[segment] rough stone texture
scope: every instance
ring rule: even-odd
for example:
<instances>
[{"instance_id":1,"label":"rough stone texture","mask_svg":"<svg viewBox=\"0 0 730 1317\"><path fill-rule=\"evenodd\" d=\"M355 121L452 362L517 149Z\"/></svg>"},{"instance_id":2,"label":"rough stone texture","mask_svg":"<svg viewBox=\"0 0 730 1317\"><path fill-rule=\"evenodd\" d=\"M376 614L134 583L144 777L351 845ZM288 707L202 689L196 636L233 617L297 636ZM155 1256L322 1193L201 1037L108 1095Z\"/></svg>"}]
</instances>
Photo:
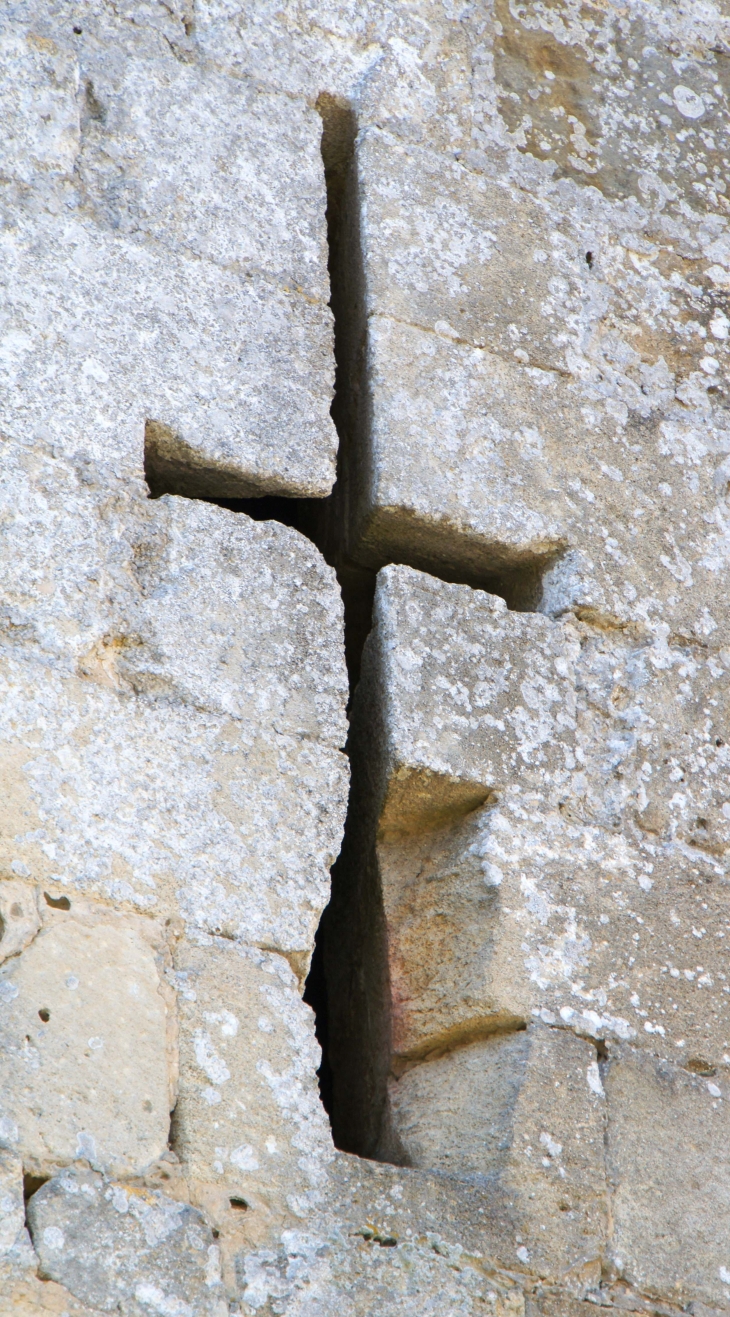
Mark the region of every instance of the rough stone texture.
<instances>
[{"instance_id":1,"label":"rough stone texture","mask_svg":"<svg viewBox=\"0 0 730 1317\"><path fill-rule=\"evenodd\" d=\"M598 1278L607 1211L603 1180L604 1114L594 1047L582 1040L532 1024L528 1030L477 1042L410 1069L389 1086L390 1161L399 1150L407 1164L435 1169L458 1178L474 1179L490 1191L520 1239L519 1259L541 1273L561 1277L572 1271L585 1278L591 1268Z\"/></svg>"},{"instance_id":2,"label":"rough stone texture","mask_svg":"<svg viewBox=\"0 0 730 1317\"><path fill-rule=\"evenodd\" d=\"M37 1191L30 1201L29 1220L40 1259L42 1275L64 1284L84 1302L107 1312L120 1310L134 1317L147 1312L172 1313L193 1317L221 1317L227 1310L220 1277L219 1250L206 1223L194 1208L140 1187L124 1185L89 1172L66 1170Z\"/></svg>"},{"instance_id":3,"label":"rough stone texture","mask_svg":"<svg viewBox=\"0 0 730 1317\"><path fill-rule=\"evenodd\" d=\"M730 23L708 0L490 1L301 0L11 0L0 17L0 436L3 474L0 515L0 1077L0 1313L135 1317L380 1316L587 1317L597 1309L711 1317L730 1311L725 1117L730 1046L726 977L728 816L727 639L729 238L726 194ZM399 1166L334 1151L317 1097L313 1015L300 999L343 827L346 781L342 610L334 575L303 529L338 568L348 613L347 660L357 674L376 568L382 570L349 742L354 772L351 815L309 988L326 1054L320 1077L338 1145ZM306 497L215 508L195 498ZM330 415L337 334L339 455ZM146 985L137 1018L122 1008L135 981ZM157 1085L152 1113L141 1107L148 1077Z\"/></svg>"},{"instance_id":4,"label":"rough stone texture","mask_svg":"<svg viewBox=\"0 0 730 1317\"><path fill-rule=\"evenodd\" d=\"M521 1139L540 1152L540 1136L566 1148L570 1139L553 1128L556 1113L576 1127L564 1100L549 1088L523 1100L542 1128L522 1134L521 1064L532 1032L503 1033L540 1019L547 1053L534 1066L541 1079L572 1073L561 1047L584 1049L579 1092L585 1107L604 1112L603 1081L593 1040L612 1058L618 1042L632 1042L608 1073L644 1064L670 1072L687 1085L687 1114L672 1148L662 1134L646 1146L673 1209L671 1239L694 1228L689 1186L700 1182L690 1130L704 1119L693 1095L709 1090L722 1110L730 1047L726 939L727 670L722 655L639 627L603 629L572 616L559 621L509 611L500 599L466 586L446 584L407 567L390 566L379 573L374 618L353 711L351 747L359 814L348 829L327 924L326 952L330 982L329 1051L334 1069L335 1136L350 1149L459 1176L490 1175L519 1194L520 1235L531 1242L550 1223L551 1265L578 1273L587 1260L575 1235L560 1236L570 1217L532 1188ZM671 1294L685 1284L682 1261L670 1243L663 1273L649 1240L658 1220L648 1203L636 1211L631 1265L624 1257L624 1225L613 1211L616 1271L642 1290ZM654 1117L642 1113L647 1103L613 1090L604 1103L621 1175L636 1172L645 1119L661 1130L658 1098ZM601 1113L592 1136L593 1157L575 1170L578 1193L591 1203L608 1201ZM706 1301L723 1301L719 1256L710 1242L692 1274ZM602 1253L606 1218L593 1211L594 1259ZM549 1275L550 1262L526 1242L532 1265ZM623 1178L615 1202L639 1200ZM688 1182L688 1196L670 1195L668 1185Z\"/></svg>"},{"instance_id":5,"label":"rough stone texture","mask_svg":"<svg viewBox=\"0 0 730 1317\"><path fill-rule=\"evenodd\" d=\"M23 950L34 938L40 927L40 918L37 906L37 893L32 887L25 883L6 878L0 886L0 962L16 955Z\"/></svg>"},{"instance_id":6,"label":"rough stone texture","mask_svg":"<svg viewBox=\"0 0 730 1317\"><path fill-rule=\"evenodd\" d=\"M728 1083L724 1074L720 1080L691 1075L672 1065L623 1048L607 1069L607 1159L614 1225L611 1260L616 1271L642 1291L672 1295L676 1301L686 1303L690 1294L711 1305L727 1303L729 1285L727 1263L729 1219L728 1186ZM691 1250L677 1252L677 1240L691 1239Z\"/></svg>"},{"instance_id":7,"label":"rough stone texture","mask_svg":"<svg viewBox=\"0 0 730 1317\"><path fill-rule=\"evenodd\" d=\"M10 83L3 102L9 130L1 167L5 176L3 288L3 404L0 426L6 435L24 431L72 452L78 448L114 463L128 478L140 461L127 436L141 447L145 420L155 421L179 437L166 488L225 495L269 492L325 496L333 483L336 437L328 412L333 371L323 218L325 199L319 152L320 121L312 108L241 84L223 73L178 60L162 32L102 5L97 12L82 5L77 35L69 12L24 7L4 20L4 67ZM234 224L243 188L257 223ZM179 104L186 105L185 155L180 154Z\"/></svg>"},{"instance_id":8,"label":"rough stone texture","mask_svg":"<svg viewBox=\"0 0 730 1317\"><path fill-rule=\"evenodd\" d=\"M674 628L704 638L707 625L723 627L725 500L726 213L718 142L727 122L724 64L725 21L716 10L683 14L682 35L670 34L668 12L633 4L631 20L612 5L601 19L564 2L532 8L503 2L494 13L461 17L467 29L481 25L482 43L472 46L472 133L454 133L448 147L425 132L414 104L397 124L384 113L362 120L349 192L343 265L350 273L349 296L358 325L347 338L348 370L358 402L349 418L349 462L343 489L342 524L351 556L376 567L392 558L475 582L522 568L553 569L533 594L544 612L592 607L624 620L662 616ZM566 129L573 136L573 155L553 139ZM586 165L587 141L607 154ZM612 126L620 107L625 116L618 138ZM517 126L517 103L533 107ZM684 171L697 168L687 196ZM657 130L672 143L655 146ZM603 138L596 129L598 95Z\"/></svg>"},{"instance_id":9,"label":"rough stone texture","mask_svg":"<svg viewBox=\"0 0 730 1317\"><path fill-rule=\"evenodd\" d=\"M175 1148L194 1178L222 1189L223 1195L241 1201L242 1210L269 1221L286 1220L288 1213L304 1219L310 1205L319 1202L332 1150L330 1133L314 1079L320 1059L312 1036L310 1012L300 999L296 977L283 957L218 940L207 945L180 948L175 975L180 1002L181 1054L181 1094L175 1114Z\"/></svg>"},{"instance_id":10,"label":"rough stone texture","mask_svg":"<svg viewBox=\"0 0 730 1317\"><path fill-rule=\"evenodd\" d=\"M387 930L391 1048L402 1058L422 1055L438 1045L533 1016L601 1039L613 1037L684 1056L695 1065L728 1064L730 991L725 960L728 821L723 808L727 789L727 671L720 657L640 632L598 631L574 618L561 623L508 611L501 600L468 587L444 584L408 568L390 567L379 574L374 631L368 643L353 725L353 758L370 815L360 822L367 839L353 844L353 866L376 844L377 892Z\"/></svg>"},{"instance_id":11,"label":"rough stone texture","mask_svg":"<svg viewBox=\"0 0 730 1317\"><path fill-rule=\"evenodd\" d=\"M342 650L338 629L341 607L332 574L306 539L276 524L259 524L205 504L170 497L152 502L130 494L119 481L106 496L97 467L28 454L6 467L4 540L10 560L4 594L3 692L3 858L9 869L169 917L182 913L192 924L307 955L327 891L327 871L339 847L345 787Z\"/></svg>"},{"instance_id":12,"label":"rough stone texture","mask_svg":"<svg viewBox=\"0 0 730 1317\"><path fill-rule=\"evenodd\" d=\"M7 962L0 974L0 1110L8 1141L22 1154L23 1164L37 1174L80 1157L117 1174L143 1173L167 1148L170 1112L175 1105L177 1089L177 1031L174 996L164 977L168 952L162 928L153 920L95 909L75 900L69 911L47 907L42 930L26 953Z\"/></svg>"},{"instance_id":13,"label":"rough stone texture","mask_svg":"<svg viewBox=\"0 0 730 1317\"><path fill-rule=\"evenodd\" d=\"M17 1154L3 1150L0 1154L0 1257L6 1259L8 1254L16 1250L25 1230L25 1217L23 1197L23 1165Z\"/></svg>"}]
</instances>

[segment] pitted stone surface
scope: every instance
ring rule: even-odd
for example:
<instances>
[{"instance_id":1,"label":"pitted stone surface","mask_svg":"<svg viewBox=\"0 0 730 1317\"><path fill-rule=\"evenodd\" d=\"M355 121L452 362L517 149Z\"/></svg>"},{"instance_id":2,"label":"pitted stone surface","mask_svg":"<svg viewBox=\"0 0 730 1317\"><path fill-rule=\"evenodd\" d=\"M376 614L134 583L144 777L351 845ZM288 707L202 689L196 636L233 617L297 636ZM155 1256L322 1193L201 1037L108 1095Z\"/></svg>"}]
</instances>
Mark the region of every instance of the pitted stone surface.
<instances>
[{"instance_id":1,"label":"pitted stone surface","mask_svg":"<svg viewBox=\"0 0 730 1317\"><path fill-rule=\"evenodd\" d=\"M66 884L167 915L182 914L192 924L305 953L327 898L327 871L339 847L345 800L344 667L339 630L341 607L333 575L308 540L275 523L259 524L214 507L171 497L151 502L122 491L104 499L95 466L68 467L48 456L36 472L35 491L25 458L7 487L9 513L3 532L12 568L5 581L3 774L7 815L2 831L8 862L40 880ZM107 554L104 539L110 529L114 548Z\"/></svg>"},{"instance_id":2,"label":"pitted stone surface","mask_svg":"<svg viewBox=\"0 0 730 1317\"><path fill-rule=\"evenodd\" d=\"M41 921L38 910L38 892L30 885L13 879L5 878L0 884L0 962L18 954L32 941L39 929Z\"/></svg>"},{"instance_id":3,"label":"pitted stone surface","mask_svg":"<svg viewBox=\"0 0 730 1317\"><path fill-rule=\"evenodd\" d=\"M283 958L219 940L212 944L181 948L177 958L176 981L180 1004L181 1048L181 1094L175 1114L175 1147L193 1176L201 1181L224 1186L229 1195L242 1200L252 1212L273 1218L305 1218L310 1207L321 1201L327 1166L333 1155L330 1132L317 1090L315 1074L319 1061L311 1013L300 999L296 977Z\"/></svg>"},{"instance_id":4,"label":"pitted stone surface","mask_svg":"<svg viewBox=\"0 0 730 1317\"><path fill-rule=\"evenodd\" d=\"M3 168L10 182L5 208L3 406L0 424L5 435L41 434L71 453L80 445L131 473L140 460L126 436L141 444L145 418L167 426L179 436L179 465L212 494L276 493L326 495L333 484L336 437L328 412L332 383L332 331L328 300L319 117L310 106L252 89L246 93L235 79L176 58L168 40L104 7L72 32L69 20L29 6L5 26L7 66L16 90L6 93L9 127ZM255 222L232 224L244 190ZM177 107L186 103L186 147L181 153ZM236 228L238 243L223 238Z\"/></svg>"},{"instance_id":5,"label":"pitted stone surface","mask_svg":"<svg viewBox=\"0 0 730 1317\"><path fill-rule=\"evenodd\" d=\"M201 1214L186 1204L167 1198L159 1192L117 1182L89 1172L66 1170L34 1194L29 1206L29 1224L41 1261L42 1275L67 1286L79 1299L103 1312L121 1311L134 1317L154 1312L182 1317L225 1317L228 1308L221 1286L218 1248Z\"/></svg>"},{"instance_id":6,"label":"pitted stone surface","mask_svg":"<svg viewBox=\"0 0 730 1317\"><path fill-rule=\"evenodd\" d=\"M361 866L376 837L378 882L387 931L392 1051L413 1057L453 1039L539 1014L548 1022L600 1038L633 1039L636 1046L713 1065L729 1065L730 988L725 961L728 822L724 808L727 789L727 669L723 656L643 633L601 632L573 619L555 623L536 615L514 614L488 594L438 582L407 567L381 571L376 598L375 629L368 642L353 721L353 754L369 810L368 837L352 862Z\"/></svg>"},{"instance_id":7,"label":"pitted stone surface","mask_svg":"<svg viewBox=\"0 0 730 1317\"><path fill-rule=\"evenodd\" d=\"M174 997L163 976L169 959L162 928L150 920L87 907L74 901L69 910L48 908L43 929L21 957L8 960L0 973L0 1085L3 1127L12 1146L36 1174L78 1158L118 1174L140 1174L165 1151L177 1087L177 1041Z\"/></svg>"}]
</instances>

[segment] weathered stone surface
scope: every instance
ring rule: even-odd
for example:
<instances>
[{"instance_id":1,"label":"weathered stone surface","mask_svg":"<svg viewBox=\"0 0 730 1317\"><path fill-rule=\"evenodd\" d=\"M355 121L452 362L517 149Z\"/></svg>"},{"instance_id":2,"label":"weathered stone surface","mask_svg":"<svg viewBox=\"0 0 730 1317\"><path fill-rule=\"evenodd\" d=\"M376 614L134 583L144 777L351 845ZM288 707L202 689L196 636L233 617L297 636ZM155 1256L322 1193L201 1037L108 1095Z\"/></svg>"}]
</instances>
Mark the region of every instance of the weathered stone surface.
<instances>
[{"instance_id":1,"label":"weathered stone surface","mask_svg":"<svg viewBox=\"0 0 730 1317\"><path fill-rule=\"evenodd\" d=\"M67 1286L80 1299L104 1312L121 1311L133 1317L151 1312L178 1314L182 1317L224 1317L228 1308L220 1282L219 1250L204 1219L194 1208L142 1187L123 1184L89 1172L66 1170L38 1190L29 1203L29 1224L40 1259L42 1275Z\"/></svg>"},{"instance_id":2,"label":"weathered stone surface","mask_svg":"<svg viewBox=\"0 0 730 1317\"><path fill-rule=\"evenodd\" d=\"M223 495L267 492L324 496L333 483L336 437L328 412L333 368L323 219L325 202L317 115L309 106L251 90L215 71L180 63L166 42L104 13L78 34L31 11L6 30L8 69L25 89L7 94L9 122L5 171L12 185L6 207L2 432L42 434L64 450L83 446L133 469L132 436L140 446L145 418L168 427L179 435L178 468L166 488ZM238 227L239 241L226 240L244 188L252 221ZM186 103L188 129L182 150L176 107ZM17 149L29 139L30 153Z\"/></svg>"},{"instance_id":3,"label":"weathered stone surface","mask_svg":"<svg viewBox=\"0 0 730 1317\"><path fill-rule=\"evenodd\" d=\"M75 900L68 911L48 907L42 930L21 957L8 961L0 972L0 1083L3 1125L15 1149L35 1173L80 1158L117 1174L140 1174L165 1151L177 1087L176 1025L173 994L164 977L168 954L162 928L152 920L86 906Z\"/></svg>"},{"instance_id":4,"label":"weathered stone surface","mask_svg":"<svg viewBox=\"0 0 730 1317\"><path fill-rule=\"evenodd\" d=\"M362 437L360 464L350 475L349 551L372 567L394 559L480 584L501 575L519 603L520 581L510 583L510 574L527 571L527 599L536 588L529 571L545 572L539 606L551 615L589 608L626 620L665 621L674 630L691 632L699 640L724 625L721 600L724 545L726 439L720 418L714 427L709 409L677 407L661 419L659 396L653 414L606 399L552 371L520 366L487 350L452 341L451 337L376 317L370 321L368 356L372 400L369 431ZM662 390L648 382L645 394ZM698 522L708 529L698 537Z\"/></svg>"},{"instance_id":5,"label":"weathered stone surface","mask_svg":"<svg viewBox=\"0 0 730 1317\"><path fill-rule=\"evenodd\" d=\"M275 523L259 524L216 508L175 498L148 501L116 488L111 498L103 498L95 465L70 466L46 454L39 468L28 454L7 486L5 613L3 794L8 805L2 832L8 863L44 882L66 884L167 915L179 915L209 930L235 931L247 940L307 953L327 892L328 868L337 853L344 810L344 667L338 626L342 611L333 574L305 538ZM109 527L116 547L110 556L104 546Z\"/></svg>"},{"instance_id":6,"label":"weathered stone surface","mask_svg":"<svg viewBox=\"0 0 730 1317\"><path fill-rule=\"evenodd\" d=\"M0 962L21 952L34 938L40 927L40 918L37 906L37 892L29 884L10 879L3 879L0 883Z\"/></svg>"},{"instance_id":7,"label":"weathered stone surface","mask_svg":"<svg viewBox=\"0 0 730 1317\"><path fill-rule=\"evenodd\" d=\"M25 1232L25 1212L23 1196L23 1165L18 1154L3 1149L0 1153L0 1257L7 1259L8 1254L15 1252L22 1243Z\"/></svg>"},{"instance_id":8,"label":"weathered stone surface","mask_svg":"<svg viewBox=\"0 0 730 1317\"><path fill-rule=\"evenodd\" d=\"M604 1186L604 1106L594 1046L570 1035L533 1025L526 1030L473 1043L409 1069L389 1086L389 1161L401 1154L408 1164L434 1169L456 1177L474 1179L495 1195L515 1230L517 1259L543 1274L584 1276L592 1266L598 1276L608 1210Z\"/></svg>"},{"instance_id":9,"label":"weathered stone surface","mask_svg":"<svg viewBox=\"0 0 730 1317\"><path fill-rule=\"evenodd\" d=\"M665 1293L681 1303L691 1294L710 1305L730 1303L730 1270L728 1266L728 1125L730 1090L725 1073L702 1078L688 1074L674 1066L623 1048L608 1066L605 1078L607 1102L607 1160L612 1197L613 1236L611 1250L614 1271L642 1291Z\"/></svg>"},{"instance_id":10,"label":"weathered stone surface","mask_svg":"<svg viewBox=\"0 0 730 1317\"><path fill-rule=\"evenodd\" d=\"M100 1317L101 1310L82 1303L64 1287L48 1280L40 1280L34 1275L16 1275L4 1270L0 1262L0 1283L3 1287L2 1295L8 1311L14 1317L37 1317L41 1314L57 1317Z\"/></svg>"},{"instance_id":11,"label":"weathered stone surface","mask_svg":"<svg viewBox=\"0 0 730 1317\"><path fill-rule=\"evenodd\" d=\"M342 491L342 527L351 557L374 566L394 559L477 583L530 564L543 571L552 557L563 561L543 583L541 609L553 615L573 606L596 608L622 618L663 616L672 627L704 637L704 607L721 628L725 527L727 226L717 134L728 119L721 51L728 27L715 9L702 20L683 11L680 37L662 9L642 7L620 22L612 5L598 21L561 2L534 13L500 1L493 12L465 20L471 46L471 136L446 144L412 130L417 98L401 78L401 118L369 120L365 94L349 194L348 243L341 267L356 324L347 335L353 402ZM688 203L682 183L690 149L698 166ZM646 76L634 80L637 52ZM630 116L615 130L619 107ZM680 170L669 187L667 169Z\"/></svg>"},{"instance_id":12,"label":"weathered stone surface","mask_svg":"<svg viewBox=\"0 0 730 1317\"><path fill-rule=\"evenodd\" d=\"M512 613L485 593L437 581L404 567L389 567L379 574L375 618L354 710L352 744L359 791L365 804L346 860L350 873L335 896L333 958L341 936L355 957L359 935L384 946L383 1034L369 1044L405 1059L535 1015L594 1037L625 1039L696 1066L729 1064L730 995L725 958L727 861L727 671L722 658L645 634L598 631L573 619L557 624L538 616ZM349 1039L347 1000L369 993L370 1018L376 987L360 988L344 972L334 1010L343 1017L343 1040Z\"/></svg>"},{"instance_id":13,"label":"weathered stone surface","mask_svg":"<svg viewBox=\"0 0 730 1317\"><path fill-rule=\"evenodd\" d=\"M178 1317L230 1313L587 1317L597 1309L709 1317L728 1312L721 1124L730 1053L726 955L727 756L728 218L725 197L729 19L703 0L480 5L182 0L16 0L0 17L3 455L0 772L1 975L51 977L50 921L77 919L81 897L105 904L103 919L172 921L183 1043L173 1151L121 1187L78 1167L30 1200L67 1202L70 1246L42 1263L64 1280L41 1280L27 1240L0 1259L0 1312ZM333 369L318 112L322 115L339 372L335 411L342 441L333 514L273 503L267 510L315 531L348 591L352 672L368 623L372 570L392 560L490 590L492 599L408 573L384 576L351 737L356 773L350 828L323 937L331 991L317 1021L336 1073L320 1072L342 1146L402 1158L383 1138L387 1098L413 1158L451 1169L385 1166L333 1153L316 1103L311 1018L298 1000L344 814L341 613L333 575L296 532L231 514L153 495L326 495L334 480ZM206 1286L182 1224L149 1252L143 1223L183 1221L191 1200L206 1247L220 1246L223 1285ZM608 1179L592 1140L559 1135L540 1110L568 1119L582 1104L607 1113ZM490 1111L505 1112L503 1147L494 1149ZM516 1151L524 1128L548 1166ZM550 1176L576 1189L563 1211ZM19 1164L13 1162L10 1217L17 1220ZM600 1222L610 1188L614 1236ZM559 1111L554 1085L576 1081Z\"/></svg>"},{"instance_id":14,"label":"weathered stone surface","mask_svg":"<svg viewBox=\"0 0 730 1317\"><path fill-rule=\"evenodd\" d=\"M251 1219L254 1234L291 1218L305 1218L310 1207L321 1201L327 1166L333 1155L330 1130L319 1098L315 1074L319 1061L311 1011L301 1001L295 976L284 958L220 940L209 944L180 948L175 972L180 1004L181 1056L181 1093L175 1115L175 1147L193 1178L221 1188Z\"/></svg>"}]
</instances>

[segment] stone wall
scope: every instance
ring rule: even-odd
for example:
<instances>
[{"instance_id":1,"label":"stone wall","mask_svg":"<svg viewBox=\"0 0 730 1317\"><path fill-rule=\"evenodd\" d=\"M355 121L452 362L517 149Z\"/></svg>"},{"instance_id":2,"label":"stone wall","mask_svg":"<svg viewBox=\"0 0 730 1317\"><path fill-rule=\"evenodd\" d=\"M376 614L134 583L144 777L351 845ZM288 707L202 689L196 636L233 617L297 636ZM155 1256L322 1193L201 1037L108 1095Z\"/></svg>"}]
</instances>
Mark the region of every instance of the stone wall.
<instances>
[{"instance_id":1,"label":"stone wall","mask_svg":"<svg viewBox=\"0 0 730 1317\"><path fill-rule=\"evenodd\" d=\"M589 1317L593 1309L708 1317L730 1312L730 732L729 721L730 397L730 18L720 0L415 0L10 0L0 14L0 457L0 1313L21 1317L275 1317Z\"/></svg>"}]
</instances>

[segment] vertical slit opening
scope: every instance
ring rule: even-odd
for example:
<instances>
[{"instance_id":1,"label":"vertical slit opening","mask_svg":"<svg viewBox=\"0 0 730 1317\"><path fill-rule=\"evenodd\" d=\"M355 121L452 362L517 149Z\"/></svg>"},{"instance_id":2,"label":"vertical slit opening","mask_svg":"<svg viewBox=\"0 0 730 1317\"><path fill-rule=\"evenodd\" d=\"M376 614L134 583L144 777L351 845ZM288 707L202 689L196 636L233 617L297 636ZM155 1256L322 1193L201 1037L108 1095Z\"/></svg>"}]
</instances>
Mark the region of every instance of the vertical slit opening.
<instances>
[{"instance_id":1,"label":"vertical slit opening","mask_svg":"<svg viewBox=\"0 0 730 1317\"><path fill-rule=\"evenodd\" d=\"M336 484L326 499L292 497L251 487L240 473L197 469L195 454L167 427L148 419L145 431L145 474L151 499L170 494L199 499L259 521L275 520L309 537L338 576L345 614L344 641L351 700L359 679L362 653L371 625L377 570L350 559L347 549L348 489L362 403L366 321L363 312L363 276L358 224L356 179L352 171L357 131L355 112L344 99L322 92L315 104L322 120L321 150L326 184L330 304L334 321L335 384L331 413L339 438ZM332 870L332 900L322 915L303 997L315 1013L315 1031L323 1053L318 1075L321 1099L331 1121L336 1146L348 1151L375 1156L380 1121L379 1094L383 1088L389 1028L386 935L372 853L364 854L372 842L363 830L360 773L354 773L341 855ZM451 582L484 589L505 599L510 608L531 612L540 600L542 575L548 563L531 561L501 569L492 562L476 568L474 558L457 563L440 553L438 543L425 536L418 554L393 559ZM333 1027L340 1031L342 1015L330 1008L344 996L366 1002L364 1028L375 1067L369 1076L335 1073L341 1038L333 1036ZM328 931L337 903L357 909L361 940L348 946L328 945ZM175 1112L171 1119L170 1147L175 1149L178 1133Z\"/></svg>"}]
</instances>

